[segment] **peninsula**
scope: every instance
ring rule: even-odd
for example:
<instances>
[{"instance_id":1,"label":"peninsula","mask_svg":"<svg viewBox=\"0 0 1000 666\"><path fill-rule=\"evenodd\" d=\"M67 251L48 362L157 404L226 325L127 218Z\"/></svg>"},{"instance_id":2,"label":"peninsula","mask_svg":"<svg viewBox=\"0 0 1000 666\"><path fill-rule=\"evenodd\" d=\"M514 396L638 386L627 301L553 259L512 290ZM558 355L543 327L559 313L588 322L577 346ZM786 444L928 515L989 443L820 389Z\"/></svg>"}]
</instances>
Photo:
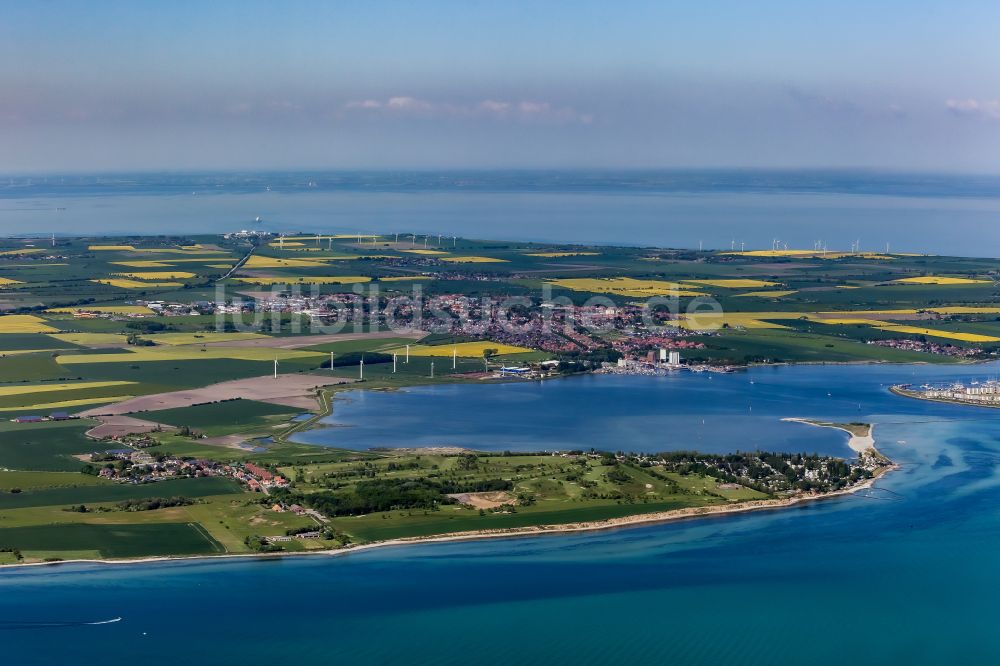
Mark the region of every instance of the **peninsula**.
<instances>
[{"instance_id":1,"label":"peninsula","mask_svg":"<svg viewBox=\"0 0 1000 666\"><path fill-rule=\"evenodd\" d=\"M314 427L343 390L395 389L422 384L472 384L535 381L586 373L665 374L688 371L731 372L750 365L797 362L968 362L996 357L1000 339L987 261L853 252L719 251L539 244L395 234L369 235L240 231L223 236L11 238L0 241L0 542L2 562L45 561L329 550L404 539L590 528L782 505L859 489L891 467L859 424L826 424L850 431L857 459L765 452L717 454L566 451L529 454L414 448L353 451L295 443L290 435Z\"/></svg>"}]
</instances>

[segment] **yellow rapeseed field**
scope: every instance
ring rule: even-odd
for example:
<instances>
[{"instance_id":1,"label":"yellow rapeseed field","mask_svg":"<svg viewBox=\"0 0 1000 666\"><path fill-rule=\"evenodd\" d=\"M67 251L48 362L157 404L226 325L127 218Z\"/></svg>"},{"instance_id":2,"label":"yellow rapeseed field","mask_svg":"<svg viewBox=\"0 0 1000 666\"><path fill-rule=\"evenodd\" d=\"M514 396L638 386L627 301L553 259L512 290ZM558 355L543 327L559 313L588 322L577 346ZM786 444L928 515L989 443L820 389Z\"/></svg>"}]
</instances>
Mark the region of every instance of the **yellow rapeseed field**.
<instances>
[{"instance_id":1,"label":"yellow rapeseed field","mask_svg":"<svg viewBox=\"0 0 1000 666\"><path fill-rule=\"evenodd\" d=\"M164 248L137 248L135 252L152 253L162 253L188 255L230 255L229 251L223 250L201 249Z\"/></svg>"},{"instance_id":2,"label":"yellow rapeseed field","mask_svg":"<svg viewBox=\"0 0 1000 666\"><path fill-rule=\"evenodd\" d=\"M685 283L689 283L724 288L762 288L767 287L780 286L779 283L752 279L735 278L737 279L688 280L684 280Z\"/></svg>"},{"instance_id":3,"label":"yellow rapeseed field","mask_svg":"<svg viewBox=\"0 0 1000 666\"><path fill-rule=\"evenodd\" d=\"M897 283L912 284L937 285L954 285L977 284L990 284L990 280L964 278L940 276L921 276L919 277L911 277L898 279L892 281Z\"/></svg>"},{"instance_id":4,"label":"yellow rapeseed field","mask_svg":"<svg viewBox=\"0 0 1000 666\"><path fill-rule=\"evenodd\" d=\"M295 241L289 241L278 241L269 243L270 247L280 248L287 247L300 247L304 245L304 243Z\"/></svg>"},{"instance_id":5,"label":"yellow rapeseed field","mask_svg":"<svg viewBox=\"0 0 1000 666\"><path fill-rule=\"evenodd\" d=\"M43 319L33 315L5 315L0 317L0 334L7 333L53 333L58 332L58 329L48 326Z\"/></svg>"},{"instance_id":6,"label":"yellow rapeseed field","mask_svg":"<svg viewBox=\"0 0 1000 666\"><path fill-rule=\"evenodd\" d=\"M122 261L110 262L111 264L124 266L132 268L153 268L170 267L174 265L163 261L153 260L137 260L135 261Z\"/></svg>"},{"instance_id":7,"label":"yellow rapeseed field","mask_svg":"<svg viewBox=\"0 0 1000 666\"><path fill-rule=\"evenodd\" d=\"M688 286L672 282L656 280L642 280L626 277L617 278L569 278L552 280L550 284L575 291L599 293L608 293L617 295L639 297L664 296L704 296L704 292L690 290Z\"/></svg>"},{"instance_id":8,"label":"yellow rapeseed field","mask_svg":"<svg viewBox=\"0 0 1000 666\"><path fill-rule=\"evenodd\" d=\"M532 349L490 341L462 342L452 345L410 345L410 356L423 357L430 357L435 356L450 357L457 352L457 356L465 358L475 358L482 357L485 349L495 349L498 355L506 355L532 352ZM405 347L399 347L389 351L404 356L406 352Z\"/></svg>"},{"instance_id":9,"label":"yellow rapeseed field","mask_svg":"<svg viewBox=\"0 0 1000 666\"><path fill-rule=\"evenodd\" d=\"M830 251L826 252L815 250L760 250L723 252L720 254L750 257L779 257L802 258L839 259L849 257L868 259L875 259L890 260L896 257L889 255L869 252L859 253Z\"/></svg>"},{"instance_id":10,"label":"yellow rapeseed field","mask_svg":"<svg viewBox=\"0 0 1000 666\"><path fill-rule=\"evenodd\" d=\"M137 249L130 245L91 245L87 247L89 251L134 251Z\"/></svg>"},{"instance_id":11,"label":"yellow rapeseed field","mask_svg":"<svg viewBox=\"0 0 1000 666\"><path fill-rule=\"evenodd\" d=\"M947 331L913 326L879 322L873 322L873 325L879 329L903 333L957 340L967 342L978 342L983 343L1000 341L1000 337L991 336L953 331Z\"/></svg>"},{"instance_id":12,"label":"yellow rapeseed field","mask_svg":"<svg viewBox=\"0 0 1000 666\"><path fill-rule=\"evenodd\" d=\"M130 272L116 273L113 275L129 278L144 280L158 280L163 279L167 280L176 279L184 279L196 277L196 273L181 271L148 271L144 272Z\"/></svg>"},{"instance_id":13,"label":"yellow rapeseed field","mask_svg":"<svg viewBox=\"0 0 1000 666\"><path fill-rule=\"evenodd\" d=\"M297 258L282 258L253 255L243 264L242 268L252 269L275 268L281 268L285 267L296 268L321 268L326 266L320 259L316 258L303 259Z\"/></svg>"},{"instance_id":14,"label":"yellow rapeseed field","mask_svg":"<svg viewBox=\"0 0 1000 666\"><path fill-rule=\"evenodd\" d=\"M428 249L406 249L404 250L399 250L402 252L421 255L445 255L450 253L444 251Z\"/></svg>"},{"instance_id":15,"label":"yellow rapeseed field","mask_svg":"<svg viewBox=\"0 0 1000 666\"><path fill-rule=\"evenodd\" d=\"M480 256L449 256L445 257L440 257L441 261L456 263L493 263L506 262L509 260Z\"/></svg>"},{"instance_id":16,"label":"yellow rapeseed field","mask_svg":"<svg viewBox=\"0 0 1000 666\"><path fill-rule=\"evenodd\" d=\"M17 255L38 253L45 252L45 250L40 248L26 248L22 249L17 249L0 251L0 256L13 256Z\"/></svg>"},{"instance_id":17,"label":"yellow rapeseed field","mask_svg":"<svg viewBox=\"0 0 1000 666\"><path fill-rule=\"evenodd\" d=\"M28 411L67 408L105 403L113 403L120 402L135 397L131 395L120 395L97 398L85 398L59 401L37 404L28 405L17 407L0 408L0 411L16 411L23 412Z\"/></svg>"},{"instance_id":18,"label":"yellow rapeseed field","mask_svg":"<svg viewBox=\"0 0 1000 666\"><path fill-rule=\"evenodd\" d=\"M322 240L359 239L357 238L367 239L380 238L380 235L372 234L335 234L333 235L299 236L289 237L285 237L285 241L311 241Z\"/></svg>"},{"instance_id":19,"label":"yellow rapeseed field","mask_svg":"<svg viewBox=\"0 0 1000 666\"><path fill-rule=\"evenodd\" d=\"M0 287L15 284L25 284L21 281L7 278L0 277Z\"/></svg>"},{"instance_id":20,"label":"yellow rapeseed field","mask_svg":"<svg viewBox=\"0 0 1000 666\"><path fill-rule=\"evenodd\" d=\"M158 288L175 287L180 287L184 285L179 282L143 282L126 279L92 279L91 282L99 283L126 289Z\"/></svg>"},{"instance_id":21,"label":"yellow rapeseed field","mask_svg":"<svg viewBox=\"0 0 1000 666\"><path fill-rule=\"evenodd\" d=\"M787 327L767 320L774 319L792 319L800 317L799 313L752 312L748 313L718 313L707 311L683 315L675 322L677 326L688 330L703 331L710 331L719 329L727 326L731 328L760 329L782 329Z\"/></svg>"},{"instance_id":22,"label":"yellow rapeseed field","mask_svg":"<svg viewBox=\"0 0 1000 666\"><path fill-rule=\"evenodd\" d=\"M763 291L747 292L734 295L740 297L778 298L797 293L797 290L775 290L773 291Z\"/></svg>"},{"instance_id":23,"label":"yellow rapeseed field","mask_svg":"<svg viewBox=\"0 0 1000 666\"><path fill-rule=\"evenodd\" d=\"M63 391L131 385L135 384L138 382L117 380L118 381L101 381L66 383L53 383L34 385L27 385L21 384L14 386L0 386L0 396L4 396Z\"/></svg>"}]
</instances>

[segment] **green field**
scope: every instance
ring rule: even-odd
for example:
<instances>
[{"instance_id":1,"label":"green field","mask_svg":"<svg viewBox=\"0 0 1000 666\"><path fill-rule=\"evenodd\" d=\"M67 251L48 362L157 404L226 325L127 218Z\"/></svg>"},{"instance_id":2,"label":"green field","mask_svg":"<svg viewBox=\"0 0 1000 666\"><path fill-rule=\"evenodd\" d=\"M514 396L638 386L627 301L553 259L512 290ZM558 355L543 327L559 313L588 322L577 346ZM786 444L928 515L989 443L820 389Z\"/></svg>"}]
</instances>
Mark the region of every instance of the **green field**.
<instances>
[{"instance_id":1,"label":"green field","mask_svg":"<svg viewBox=\"0 0 1000 666\"><path fill-rule=\"evenodd\" d=\"M30 490L81 486L88 485L107 485L113 482L93 475L76 472L43 472L21 471L0 471L0 493L9 491L13 489Z\"/></svg>"},{"instance_id":2,"label":"green field","mask_svg":"<svg viewBox=\"0 0 1000 666\"><path fill-rule=\"evenodd\" d=\"M113 447L87 438L83 433L95 423L90 421L65 421L24 424L0 422L0 468L15 470L58 471L79 471L84 463L71 456L106 450Z\"/></svg>"},{"instance_id":3,"label":"green field","mask_svg":"<svg viewBox=\"0 0 1000 666\"><path fill-rule=\"evenodd\" d=\"M645 513L663 512L691 506L690 502L678 500L673 502L653 502L638 504L595 503L582 506L560 506L520 509L514 514L495 514L480 516L477 512L460 509L445 508L438 512L394 512L356 518L340 518L333 521L334 525L359 541L369 542L411 537L438 535L453 532L516 528L538 525L552 525L562 523L598 521Z\"/></svg>"},{"instance_id":4,"label":"green field","mask_svg":"<svg viewBox=\"0 0 1000 666\"><path fill-rule=\"evenodd\" d=\"M408 238L396 245L388 235L359 245L355 237L272 248L273 241L205 236L58 238L52 257L2 253L20 246L0 239L0 276L18 281L5 286L0 321L0 414L0 546L11 543L35 559L247 552L259 537L319 526L312 518L273 508L285 500L326 508L336 539L281 542L287 551L333 547L345 535L358 542L462 531L597 520L684 507L716 506L774 496L773 488L748 479L726 484L711 474L631 459L620 463L601 456L461 455L342 451L287 442L290 433L314 424L288 421L301 410L252 400L217 402L134 415L187 430L98 442L83 435L96 421L20 424L7 420L18 415L80 410L122 398L201 387L228 380L271 375L276 356L282 373L316 372L332 353L345 364L321 372L356 379L360 354L367 354L364 382L330 387L321 393L324 401L344 390L381 390L434 383L483 382L482 373L503 364L529 364L555 358L571 371L592 368L623 353L635 358L666 342L648 340L635 308L647 295L639 288L609 294L601 278L629 278L632 285L673 283L715 299L729 319L728 327L709 333L683 329L690 298L680 298L676 314L658 313L667 334L705 346L683 351L685 362L719 365L838 362L953 363L997 358L1000 341L959 342L927 337L919 329L1000 337L1000 294L993 280L995 260L937 256L737 256L723 252L641 247L599 247L473 239L427 244L434 254L413 253ZM613 331L589 331L579 326L566 335L480 334L454 326L419 326L430 333L418 344L439 346L440 356L399 356L396 368L381 355L416 341L405 337L342 340L298 348L299 336L331 332L311 323L339 324L338 332L387 330L387 319L351 305L338 314L269 312L257 305L276 294L356 294L351 284L263 287L238 280L291 281L308 276L366 278L384 299L420 292L455 307L445 314L454 323L478 310L457 298L528 296L515 315L523 321L555 313L541 299L542 290L580 306L599 293L603 305L616 305ZM253 494L222 478L184 479L140 485L118 484L79 472L88 453L149 443L148 454L263 464L293 480L292 489ZM131 513L113 510L115 501L166 496L198 497L196 504ZM244 331L256 319L274 347L247 345L204 333ZM504 496L500 505L455 504L451 497L484 485ZM225 300L255 305L243 314L209 315L219 287ZM489 368L480 354L502 341L516 347L551 350L495 356ZM973 278L964 284L899 283L901 279L928 276ZM876 310L897 310L891 321L916 328L906 331L879 329ZM201 438L234 434L247 439L250 446L229 449ZM218 281L228 266L251 251L258 265L239 268L232 280ZM869 343L899 339L917 342L921 351L907 351ZM78 381L72 389L26 393L22 387ZM180 284L157 286L157 271L194 274L164 281ZM984 307L980 312L930 314L926 309ZM450 346L468 341L467 356L452 363ZM132 284L103 285L117 273L135 273ZM552 283L565 278L584 278L579 292ZM149 299L168 303L165 314L147 314ZM77 335L66 343L39 331L51 330ZM454 257L484 257L495 261L469 263L446 261ZM79 313L98 304L117 308L117 312ZM830 312L844 314L836 325L817 321ZM100 381L131 382L120 386L87 386ZM954 355L955 349L976 351L974 359ZM756 316L781 328L760 328ZM59 408L63 401L92 401ZM89 512L66 511L84 503Z\"/></svg>"},{"instance_id":5,"label":"green field","mask_svg":"<svg viewBox=\"0 0 1000 666\"><path fill-rule=\"evenodd\" d=\"M218 477L207 477L169 480L145 484L111 483L33 490L27 490L16 494L8 493L0 494L0 510L47 506L111 503L134 499L157 498L166 498L180 496L194 498L215 495L231 494L239 491L239 485L234 480Z\"/></svg>"},{"instance_id":6,"label":"green field","mask_svg":"<svg viewBox=\"0 0 1000 666\"><path fill-rule=\"evenodd\" d=\"M70 523L26 527L0 528L0 547L18 548L26 559L36 557L51 559L60 557L69 558L94 553L107 558L129 558L159 555L205 555L222 553L226 550L197 523L131 524L114 525Z\"/></svg>"},{"instance_id":7,"label":"green field","mask_svg":"<svg viewBox=\"0 0 1000 666\"><path fill-rule=\"evenodd\" d=\"M156 422L181 427L186 426L210 436L254 430L263 430L277 424L287 422L289 418L300 411L290 407L243 399L238 399L189 407L155 411L144 413L143 417Z\"/></svg>"}]
</instances>

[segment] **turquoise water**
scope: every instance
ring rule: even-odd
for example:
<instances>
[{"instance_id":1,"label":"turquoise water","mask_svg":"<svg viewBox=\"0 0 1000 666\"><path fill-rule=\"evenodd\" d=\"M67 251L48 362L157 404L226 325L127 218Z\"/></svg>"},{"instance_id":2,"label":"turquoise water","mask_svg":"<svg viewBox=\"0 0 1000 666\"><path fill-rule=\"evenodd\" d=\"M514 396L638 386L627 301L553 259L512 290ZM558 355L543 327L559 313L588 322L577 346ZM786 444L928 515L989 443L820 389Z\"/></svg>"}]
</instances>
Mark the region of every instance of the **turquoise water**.
<instances>
[{"instance_id":1,"label":"turquoise water","mask_svg":"<svg viewBox=\"0 0 1000 666\"><path fill-rule=\"evenodd\" d=\"M535 664L887 664L996 663L1000 658L996 593L1000 586L1000 426L1000 411L915 402L886 393L883 383L995 374L997 366L959 369L870 366L768 368L756 372L755 389L776 413L835 418L851 404L832 405L826 391L861 401L863 417L875 422L880 447L902 466L868 493L788 509L594 533L387 548L342 556L110 566L68 565L0 572L0 632L6 663L276 663ZM602 406L606 414L619 414L632 408L609 392ZM677 380L682 388L709 380L690 374ZM802 442L825 431L801 427ZM115 617L124 618L115 624L80 625ZM515 401L507 416L514 417L525 404ZM665 403L663 411L692 409Z\"/></svg>"}]
</instances>

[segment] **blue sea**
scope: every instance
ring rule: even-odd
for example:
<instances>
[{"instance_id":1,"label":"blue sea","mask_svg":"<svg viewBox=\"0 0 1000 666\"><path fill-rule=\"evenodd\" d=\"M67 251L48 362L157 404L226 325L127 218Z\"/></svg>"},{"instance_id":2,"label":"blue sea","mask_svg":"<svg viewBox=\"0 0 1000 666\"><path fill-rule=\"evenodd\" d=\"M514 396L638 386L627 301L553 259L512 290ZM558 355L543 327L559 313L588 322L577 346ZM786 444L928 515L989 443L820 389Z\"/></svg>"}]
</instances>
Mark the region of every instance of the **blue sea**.
<instances>
[{"instance_id":1,"label":"blue sea","mask_svg":"<svg viewBox=\"0 0 1000 666\"><path fill-rule=\"evenodd\" d=\"M874 365L775 367L726 376L677 375L654 387L648 378L582 377L542 386L464 387L456 394L422 389L356 401L343 418L363 420L373 407L391 422L385 430L355 426L357 445L374 432L390 433L394 414L417 405L443 421L464 405L490 405L474 421L462 421L461 430L498 443L512 428L493 429L507 421L532 429L545 411L554 422L582 417L589 423L636 421L635 428L601 448L626 448L655 410L664 417L645 426L671 443L671 420L687 440L704 422L700 446L738 446L763 427L771 438L781 430L793 433L781 447L849 453L844 434L778 421L783 415L873 421L879 447L902 466L868 492L792 508L593 533L384 548L338 556L124 565L62 565L0 572L0 631L5 663L212 664L274 663L525 664L987 664L1000 662L997 599L1000 582L1000 411L911 401L888 393L888 384L995 375L997 365L955 368ZM588 392L604 397L594 415L586 401ZM629 381L651 396L637 405ZM754 417L734 394L751 395ZM120 623L90 624L119 617Z\"/></svg>"},{"instance_id":2,"label":"blue sea","mask_svg":"<svg viewBox=\"0 0 1000 666\"><path fill-rule=\"evenodd\" d=\"M886 173L859 171L660 170L656 171L501 171L173 173L25 176L0 177L0 236L34 234L182 234L227 232L248 227L275 231L417 233L549 242L727 249L745 244L746 249L770 248L775 238L793 248L811 248L820 239L832 250L847 250L858 240L862 249L941 254L988 257L1000 243L1000 177Z\"/></svg>"}]
</instances>

